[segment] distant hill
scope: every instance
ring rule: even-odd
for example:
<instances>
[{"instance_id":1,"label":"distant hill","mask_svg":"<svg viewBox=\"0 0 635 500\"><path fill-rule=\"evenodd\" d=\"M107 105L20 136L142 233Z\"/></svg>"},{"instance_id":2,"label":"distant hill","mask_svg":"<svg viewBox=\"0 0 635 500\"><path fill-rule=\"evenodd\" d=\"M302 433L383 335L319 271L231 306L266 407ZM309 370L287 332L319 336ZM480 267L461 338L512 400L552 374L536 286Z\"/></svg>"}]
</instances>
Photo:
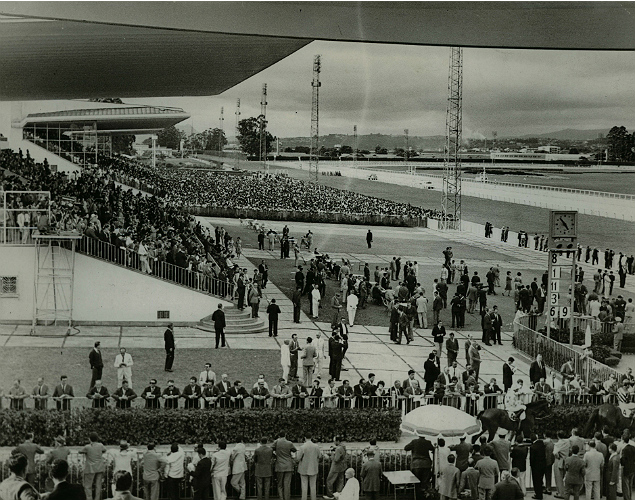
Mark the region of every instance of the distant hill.
<instances>
[{"instance_id":1,"label":"distant hill","mask_svg":"<svg viewBox=\"0 0 635 500\"><path fill-rule=\"evenodd\" d=\"M373 150L379 145L390 150L397 148L406 148L405 137L401 135L369 134L358 136L358 149ZM446 139L442 136L410 136L408 142L409 147L416 149L443 149ZM336 145L344 145L353 147L354 143L353 135L337 134L328 134L330 135L320 136L320 145L330 149ZM280 139L281 148L301 146L310 146L310 137L285 137Z\"/></svg>"},{"instance_id":2,"label":"distant hill","mask_svg":"<svg viewBox=\"0 0 635 500\"><path fill-rule=\"evenodd\" d=\"M602 134L605 138L610 129L592 129L588 130L572 129L565 129L557 131L540 134L531 134L520 136L522 138L540 138L562 140L593 140L598 138L599 134Z\"/></svg>"}]
</instances>

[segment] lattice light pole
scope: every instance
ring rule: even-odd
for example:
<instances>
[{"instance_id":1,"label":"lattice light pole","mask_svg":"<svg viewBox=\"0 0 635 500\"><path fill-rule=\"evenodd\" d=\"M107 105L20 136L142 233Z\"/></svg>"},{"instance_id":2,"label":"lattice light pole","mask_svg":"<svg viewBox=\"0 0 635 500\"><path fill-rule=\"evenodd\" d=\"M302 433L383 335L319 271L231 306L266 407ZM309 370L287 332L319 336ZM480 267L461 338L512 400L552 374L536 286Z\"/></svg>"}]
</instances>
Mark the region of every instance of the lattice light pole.
<instances>
[{"instance_id":1,"label":"lattice light pole","mask_svg":"<svg viewBox=\"0 0 635 500\"><path fill-rule=\"evenodd\" d=\"M404 157L404 161L407 166L408 166L409 148L409 129L404 129L405 140L406 148L405 146Z\"/></svg>"},{"instance_id":2,"label":"lattice light pole","mask_svg":"<svg viewBox=\"0 0 635 500\"><path fill-rule=\"evenodd\" d=\"M235 131L236 136L238 136L238 132L240 119L241 114L240 105L240 98L238 98L237 101L236 109L235 114L236 118Z\"/></svg>"},{"instance_id":3,"label":"lattice light pole","mask_svg":"<svg viewBox=\"0 0 635 500\"><path fill-rule=\"evenodd\" d=\"M262 163L264 172L267 173L268 171L267 157L266 130L266 117L267 95L267 84L265 83L262 88L261 107L261 113L259 117L260 146L260 160Z\"/></svg>"},{"instance_id":4,"label":"lattice light pole","mask_svg":"<svg viewBox=\"0 0 635 500\"><path fill-rule=\"evenodd\" d=\"M318 181L319 171L319 89L321 85L320 81L321 59L321 55L315 55L313 63L312 98L311 123L311 137L309 163L309 174L310 180Z\"/></svg>"},{"instance_id":5,"label":"lattice light pole","mask_svg":"<svg viewBox=\"0 0 635 500\"><path fill-rule=\"evenodd\" d=\"M441 229L448 229L461 230L461 162L460 153L462 130L462 48L452 46L449 67L448 90L448 98L446 118L446 140L444 156L443 191Z\"/></svg>"},{"instance_id":6,"label":"lattice light pole","mask_svg":"<svg viewBox=\"0 0 635 500\"><path fill-rule=\"evenodd\" d=\"M358 138L357 125L354 125L353 130L353 167L356 168L358 167Z\"/></svg>"},{"instance_id":7,"label":"lattice light pole","mask_svg":"<svg viewBox=\"0 0 635 500\"><path fill-rule=\"evenodd\" d=\"M221 153L223 149L223 141L224 119L224 107L221 107L219 121L219 146L218 144L219 149L219 153Z\"/></svg>"}]
</instances>

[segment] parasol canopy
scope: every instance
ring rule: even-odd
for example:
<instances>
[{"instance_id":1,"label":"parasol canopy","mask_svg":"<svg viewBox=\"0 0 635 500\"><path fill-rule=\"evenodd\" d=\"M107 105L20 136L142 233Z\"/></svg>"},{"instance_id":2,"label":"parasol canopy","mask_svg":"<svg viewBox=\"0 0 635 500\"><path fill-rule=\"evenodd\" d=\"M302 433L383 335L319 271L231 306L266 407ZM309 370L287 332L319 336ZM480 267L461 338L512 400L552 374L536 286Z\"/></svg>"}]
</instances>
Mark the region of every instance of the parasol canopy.
<instances>
[{"instance_id":1,"label":"parasol canopy","mask_svg":"<svg viewBox=\"0 0 635 500\"><path fill-rule=\"evenodd\" d=\"M451 406L431 405L424 405L408 413L402 420L401 427L402 431L414 433L419 436L432 437L436 437L440 435L446 437L455 437L465 435L463 434L472 435L478 433L481 429L480 422L474 417L465 412Z\"/></svg>"}]
</instances>

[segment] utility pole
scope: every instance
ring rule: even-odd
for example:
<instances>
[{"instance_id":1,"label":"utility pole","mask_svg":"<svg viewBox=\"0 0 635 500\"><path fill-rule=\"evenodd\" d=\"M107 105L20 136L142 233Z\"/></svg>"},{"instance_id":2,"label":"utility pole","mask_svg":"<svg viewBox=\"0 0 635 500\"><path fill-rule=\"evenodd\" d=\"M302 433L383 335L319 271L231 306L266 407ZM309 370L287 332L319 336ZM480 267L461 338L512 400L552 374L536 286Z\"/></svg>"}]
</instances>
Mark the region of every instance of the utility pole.
<instances>
[{"instance_id":1,"label":"utility pole","mask_svg":"<svg viewBox=\"0 0 635 500\"><path fill-rule=\"evenodd\" d=\"M266 117L267 95L267 84L265 83L262 88L261 104L260 125L260 161L262 162L263 168L264 173L268 173L267 156L266 131Z\"/></svg>"},{"instance_id":2,"label":"utility pole","mask_svg":"<svg viewBox=\"0 0 635 500\"><path fill-rule=\"evenodd\" d=\"M446 117L446 142L444 154L443 189L441 229L447 229L461 230L461 162L460 153L462 133L462 48L452 46L449 67L447 112Z\"/></svg>"},{"instance_id":3,"label":"utility pole","mask_svg":"<svg viewBox=\"0 0 635 500\"><path fill-rule=\"evenodd\" d=\"M317 182L319 173L319 89L321 85L320 81L321 59L321 55L315 55L313 63L313 79L311 84L312 88L311 130L311 137L309 163L309 179Z\"/></svg>"}]
</instances>

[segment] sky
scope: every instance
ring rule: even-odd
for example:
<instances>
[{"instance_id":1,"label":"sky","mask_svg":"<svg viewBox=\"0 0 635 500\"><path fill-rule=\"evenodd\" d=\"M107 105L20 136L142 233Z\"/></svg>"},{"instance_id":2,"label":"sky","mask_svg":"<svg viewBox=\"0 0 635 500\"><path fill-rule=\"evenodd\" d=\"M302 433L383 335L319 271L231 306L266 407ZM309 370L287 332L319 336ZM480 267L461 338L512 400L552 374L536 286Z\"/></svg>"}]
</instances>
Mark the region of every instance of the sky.
<instances>
[{"instance_id":1,"label":"sky","mask_svg":"<svg viewBox=\"0 0 635 500\"><path fill-rule=\"evenodd\" d=\"M230 138L234 135L236 100L241 99L241 118L259 115L262 84L268 83L267 116L270 133L277 137L310 136L312 62L315 54L322 56L320 100L320 134L351 134L356 123L359 135L374 133L401 135L407 127L411 136L444 135L450 48L435 47L315 41L258 74L217 96L199 97L127 98L123 102L181 107L193 117L185 123L199 131L219 125L220 109L224 107L224 129ZM495 130L499 137L544 133L565 129L608 129L614 125L635 126L635 55L631 52L484 49L466 48L463 54L463 131L466 138L492 137Z\"/></svg>"}]
</instances>

